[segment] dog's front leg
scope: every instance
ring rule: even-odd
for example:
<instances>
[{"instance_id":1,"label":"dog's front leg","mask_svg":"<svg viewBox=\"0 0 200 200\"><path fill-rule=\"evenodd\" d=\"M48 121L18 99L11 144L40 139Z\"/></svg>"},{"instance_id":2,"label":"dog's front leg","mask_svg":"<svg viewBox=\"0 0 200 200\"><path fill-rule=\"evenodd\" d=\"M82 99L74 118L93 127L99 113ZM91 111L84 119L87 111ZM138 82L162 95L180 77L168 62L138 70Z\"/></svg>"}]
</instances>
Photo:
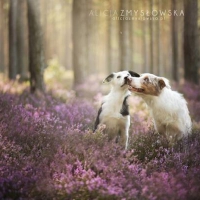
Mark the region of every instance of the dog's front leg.
<instances>
[{"instance_id":1,"label":"dog's front leg","mask_svg":"<svg viewBox=\"0 0 200 200\"><path fill-rule=\"evenodd\" d=\"M127 149L127 145L126 144L127 138L125 129L121 129L119 132L120 141L120 145L124 147L122 148L126 147L124 148Z\"/></svg>"},{"instance_id":2,"label":"dog's front leg","mask_svg":"<svg viewBox=\"0 0 200 200\"><path fill-rule=\"evenodd\" d=\"M125 149L126 151L128 147L129 137L129 127L125 129L127 130L125 131L126 133L126 138Z\"/></svg>"},{"instance_id":3,"label":"dog's front leg","mask_svg":"<svg viewBox=\"0 0 200 200\"><path fill-rule=\"evenodd\" d=\"M127 116L127 120L125 128L126 138L125 150L129 149L128 148L129 136L130 120L130 116L131 115Z\"/></svg>"},{"instance_id":4,"label":"dog's front leg","mask_svg":"<svg viewBox=\"0 0 200 200\"><path fill-rule=\"evenodd\" d=\"M120 138L120 142L122 146L125 146L125 150L127 150L128 146L129 133L129 129L127 127L125 130L121 131Z\"/></svg>"},{"instance_id":5,"label":"dog's front leg","mask_svg":"<svg viewBox=\"0 0 200 200\"><path fill-rule=\"evenodd\" d=\"M122 131L121 129L120 140L121 145L125 146L125 150L129 149L128 148L129 134L130 121L128 120L124 128L123 129Z\"/></svg>"}]
</instances>

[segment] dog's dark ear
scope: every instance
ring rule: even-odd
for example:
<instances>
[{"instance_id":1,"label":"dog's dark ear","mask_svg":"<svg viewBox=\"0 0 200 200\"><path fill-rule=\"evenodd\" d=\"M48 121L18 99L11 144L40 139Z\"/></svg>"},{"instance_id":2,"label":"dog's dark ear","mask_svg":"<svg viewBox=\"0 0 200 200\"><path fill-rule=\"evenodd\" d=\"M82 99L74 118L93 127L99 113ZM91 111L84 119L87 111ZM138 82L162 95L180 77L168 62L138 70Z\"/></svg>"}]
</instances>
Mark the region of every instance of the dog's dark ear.
<instances>
[{"instance_id":1,"label":"dog's dark ear","mask_svg":"<svg viewBox=\"0 0 200 200\"><path fill-rule=\"evenodd\" d=\"M128 71L132 77L140 77L140 75L135 72L131 71Z\"/></svg>"},{"instance_id":2,"label":"dog's dark ear","mask_svg":"<svg viewBox=\"0 0 200 200\"><path fill-rule=\"evenodd\" d=\"M103 80L103 83L105 83L109 82L113 79L114 75L113 73L111 74L107 77L107 78Z\"/></svg>"},{"instance_id":3,"label":"dog's dark ear","mask_svg":"<svg viewBox=\"0 0 200 200\"><path fill-rule=\"evenodd\" d=\"M163 79L159 79L158 82L159 88L162 90L166 85L165 81Z\"/></svg>"}]
</instances>

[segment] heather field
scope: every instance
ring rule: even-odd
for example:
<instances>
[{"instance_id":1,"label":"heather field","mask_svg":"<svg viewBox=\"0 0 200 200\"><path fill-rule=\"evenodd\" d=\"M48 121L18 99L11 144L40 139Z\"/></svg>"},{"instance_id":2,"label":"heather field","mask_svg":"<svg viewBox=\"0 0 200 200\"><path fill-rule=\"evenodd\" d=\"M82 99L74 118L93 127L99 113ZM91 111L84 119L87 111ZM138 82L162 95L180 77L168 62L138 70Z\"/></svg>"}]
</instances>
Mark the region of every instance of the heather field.
<instances>
[{"instance_id":1,"label":"heather field","mask_svg":"<svg viewBox=\"0 0 200 200\"><path fill-rule=\"evenodd\" d=\"M138 200L195 200L200 199L200 88L187 84L175 88L186 96L193 123L193 132L190 137L180 142L173 148L168 147L167 141L154 131L147 109L141 100L134 96L130 98L131 122L129 150L125 152L119 145L108 141L107 136L103 134L101 128L94 134L92 130L100 101L108 86L102 87L99 82L93 77L86 84L79 87L76 92L60 85L48 82L48 91L45 95L29 93L28 85L15 82L10 82L1 78L0 85L0 199L6 200L18 199L23 200L73 200Z\"/></svg>"}]
</instances>

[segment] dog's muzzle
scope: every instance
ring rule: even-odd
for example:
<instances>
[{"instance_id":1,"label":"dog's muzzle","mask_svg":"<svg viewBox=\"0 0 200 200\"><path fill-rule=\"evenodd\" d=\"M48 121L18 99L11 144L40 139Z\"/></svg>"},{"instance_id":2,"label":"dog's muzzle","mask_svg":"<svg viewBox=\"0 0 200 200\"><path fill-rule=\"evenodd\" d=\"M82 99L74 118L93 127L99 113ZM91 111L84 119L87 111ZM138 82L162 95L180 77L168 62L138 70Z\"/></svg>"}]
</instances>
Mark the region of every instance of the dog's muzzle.
<instances>
[{"instance_id":1,"label":"dog's muzzle","mask_svg":"<svg viewBox=\"0 0 200 200\"><path fill-rule=\"evenodd\" d=\"M125 85L129 85L131 81L131 80L130 76L126 76L125 78L124 76L124 84L120 87L123 87Z\"/></svg>"},{"instance_id":2,"label":"dog's muzzle","mask_svg":"<svg viewBox=\"0 0 200 200\"><path fill-rule=\"evenodd\" d=\"M130 76L128 76L124 78L125 80L125 84L129 84L128 85L130 84L132 80Z\"/></svg>"}]
</instances>

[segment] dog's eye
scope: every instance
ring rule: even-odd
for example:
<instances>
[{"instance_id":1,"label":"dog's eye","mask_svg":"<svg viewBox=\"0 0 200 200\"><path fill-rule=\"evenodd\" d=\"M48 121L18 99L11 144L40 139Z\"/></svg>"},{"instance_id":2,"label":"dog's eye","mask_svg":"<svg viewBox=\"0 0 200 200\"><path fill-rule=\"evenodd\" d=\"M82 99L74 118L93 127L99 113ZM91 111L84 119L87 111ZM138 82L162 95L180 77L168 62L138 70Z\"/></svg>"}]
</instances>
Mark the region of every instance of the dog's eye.
<instances>
[{"instance_id":1,"label":"dog's eye","mask_svg":"<svg viewBox=\"0 0 200 200\"><path fill-rule=\"evenodd\" d=\"M121 76L117 76L118 79L122 77Z\"/></svg>"},{"instance_id":2,"label":"dog's eye","mask_svg":"<svg viewBox=\"0 0 200 200\"><path fill-rule=\"evenodd\" d=\"M148 76L147 78L146 76L144 79L145 82L148 82L149 80Z\"/></svg>"}]
</instances>

